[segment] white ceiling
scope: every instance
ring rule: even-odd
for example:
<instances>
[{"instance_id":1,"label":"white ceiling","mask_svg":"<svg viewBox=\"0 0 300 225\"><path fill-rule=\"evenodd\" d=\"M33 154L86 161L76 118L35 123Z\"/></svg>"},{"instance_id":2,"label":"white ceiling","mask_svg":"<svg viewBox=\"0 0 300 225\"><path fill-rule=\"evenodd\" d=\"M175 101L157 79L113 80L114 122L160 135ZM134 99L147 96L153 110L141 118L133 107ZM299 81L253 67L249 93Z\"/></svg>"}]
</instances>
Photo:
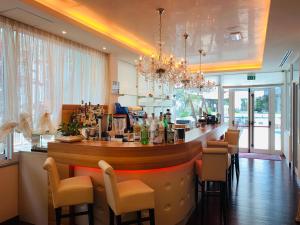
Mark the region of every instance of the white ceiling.
<instances>
[{"instance_id":1,"label":"white ceiling","mask_svg":"<svg viewBox=\"0 0 300 225\"><path fill-rule=\"evenodd\" d=\"M169 1L147 0L143 1L137 0L101 0L97 1L89 0L64 0L64 2L76 2L72 7L85 6L94 17L99 16L125 30L152 46L157 45L157 33L158 18L155 8L160 7L166 7L166 12L163 19L163 37L165 41L164 48L165 52L172 53L178 57L183 57L183 43L182 34L186 31L191 35L188 44L188 60L192 63L198 63L197 50L201 47L207 51L207 57L203 58L204 63L216 64L231 61L237 61L250 60L257 57L261 43L258 33L260 29L260 18L266 6L262 4L263 0L228 0L224 1L214 0L201 0ZM115 54L121 59L132 63L138 56L137 52L109 38L71 20L27 3L33 1L7 0L0 0L0 14L12 18L97 49L102 50L103 46L107 47L107 52ZM297 56L300 44L300 34L297 30L297 25L300 21L300 16L298 12L300 1L294 0L285 1L279 0L272 0L264 55L263 71L276 71L281 70L278 66L286 50L292 48L294 52L290 58ZM242 31L243 41L234 42L229 40L228 34L233 31ZM66 30L68 34L62 35L61 30Z\"/></svg>"}]
</instances>

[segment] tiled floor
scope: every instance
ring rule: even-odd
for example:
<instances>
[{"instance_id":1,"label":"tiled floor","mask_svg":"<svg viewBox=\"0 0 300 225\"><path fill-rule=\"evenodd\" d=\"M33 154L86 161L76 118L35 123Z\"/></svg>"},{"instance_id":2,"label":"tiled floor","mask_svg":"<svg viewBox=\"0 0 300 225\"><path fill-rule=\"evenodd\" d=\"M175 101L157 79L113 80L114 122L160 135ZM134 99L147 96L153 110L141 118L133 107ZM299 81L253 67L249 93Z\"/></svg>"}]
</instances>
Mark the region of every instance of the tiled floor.
<instances>
[{"instance_id":1,"label":"tiled floor","mask_svg":"<svg viewBox=\"0 0 300 225\"><path fill-rule=\"evenodd\" d=\"M299 187L295 177L287 165L285 161L275 161L252 159L240 159L240 176L238 184L235 176L232 188L232 193L229 204L227 224L232 225L288 225L297 224L294 221L297 210L297 203ZM202 224L201 220L201 203L198 209L191 217L187 225L198 225L203 224L208 225L220 224L219 215L219 196L209 197L204 215L204 220Z\"/></svg>"}]
</instances>

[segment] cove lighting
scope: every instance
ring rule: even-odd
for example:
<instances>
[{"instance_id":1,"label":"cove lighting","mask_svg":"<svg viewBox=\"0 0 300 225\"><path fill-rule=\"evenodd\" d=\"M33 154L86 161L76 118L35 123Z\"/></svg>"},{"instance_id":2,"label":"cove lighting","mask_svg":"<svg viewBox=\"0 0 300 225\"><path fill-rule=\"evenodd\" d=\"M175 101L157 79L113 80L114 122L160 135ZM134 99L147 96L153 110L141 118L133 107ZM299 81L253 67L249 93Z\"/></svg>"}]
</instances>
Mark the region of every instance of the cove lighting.
<instances>
[{"instance_id":1,"label":"cove lighting","mask_svg":"<svg viewBox=\"0 0 300 225\"><path fill-rule=\"evenodd\" d=\"M34 5L49 13L71 22L76 23L81 27L87 28L91 31L102 35L130 49L139 54L150 57L156 50L154 46L148 43L140 37L133 34L104 17L95 13L83 4L79 4L77 0L21 0L29 4ZM257 23L255 32L259 39L257 39L255 48L256 54L252 59L238 60L230 62L216 62L210 65L203 64L203 73L212 72L224 71L247 70L260 69L262 66L266 37L266 33L268 22L270 3L271 0L266 0L262 1L257 1L262 10ZM240 34L233 34L235 40L237 40L244 37ZM197 68L200 66L195 64L190 66L193 68Z\"/></svg>"}]
</instances>

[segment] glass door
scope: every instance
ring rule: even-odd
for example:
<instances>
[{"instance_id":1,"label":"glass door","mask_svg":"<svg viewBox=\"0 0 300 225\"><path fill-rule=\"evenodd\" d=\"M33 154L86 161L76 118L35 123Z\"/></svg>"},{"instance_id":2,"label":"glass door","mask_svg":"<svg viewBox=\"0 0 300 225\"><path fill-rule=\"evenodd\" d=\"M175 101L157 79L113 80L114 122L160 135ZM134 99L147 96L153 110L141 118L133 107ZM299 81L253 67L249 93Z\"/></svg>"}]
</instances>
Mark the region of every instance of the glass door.
<instances>
[{"instance_id":1,"label":"glass door","mask_svg":"<svg viewBox=\"0 0 300 225\"><path fill-rule=\"evenodd\" d=\"M249 93L248 89L243 89L241 90L235 90L234 93L234 117L232 121L233 126L239 128L241 133L240 137L239 146L240 149L249 149Z\"/></svg>"},{"instance_id":2,"label":"glass door","mask_svg":"<svg viewBox=\"0 0 300 225\"><path fill-rule=\"evenodd\" d=\"M251 90L251 100L253 104L251 105L253 106L250 113L252 114L251 122L251 126L250 135L252 139L251 142L251 150L254 151L269 150L270 148L270 129L271 125L270 116L270 109L269 104L270 94L270 90L267 88L262 88L264 89Z\"/></svg>"},{"instance_id":3,"label":"glass door","mask_svg":"<svg viewBox=\"0 0 300 225\"><path fill-rule=\"evenodd\" d=\"M240 129L241 133L239 145L241 151L264 153L274 153L282 151L282 134L281 123L282 119L281 114L281 102L282 96L281 87L260 87L258 88L237 88L224 91L224 122ZM229 108L225 112L225 106ZM232 93L232 98L230 97L230 93Z\"/></svg>"}]
</instances>

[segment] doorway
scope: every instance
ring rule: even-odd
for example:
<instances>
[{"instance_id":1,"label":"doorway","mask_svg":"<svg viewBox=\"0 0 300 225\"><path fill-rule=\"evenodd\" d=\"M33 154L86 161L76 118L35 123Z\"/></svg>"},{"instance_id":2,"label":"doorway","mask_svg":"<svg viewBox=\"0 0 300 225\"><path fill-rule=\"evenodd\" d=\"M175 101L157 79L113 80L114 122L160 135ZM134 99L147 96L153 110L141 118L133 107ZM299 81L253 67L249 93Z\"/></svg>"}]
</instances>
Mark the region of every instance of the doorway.
<instances>
[{"instance_id":1,"label":"doorway","mask_svg":"<svg viewBox=\"0 0 300 225\"><path fill-rule=\"evenodd\" d=\"M263 87L241 88L236 88L224 89L224 121L230 125L238 128L241 132L239 147L241 151L248 152L277 154L280 154L282 149L281 108L281 87L279 86L273 87Z\"/></svg>"}]
</instances>

